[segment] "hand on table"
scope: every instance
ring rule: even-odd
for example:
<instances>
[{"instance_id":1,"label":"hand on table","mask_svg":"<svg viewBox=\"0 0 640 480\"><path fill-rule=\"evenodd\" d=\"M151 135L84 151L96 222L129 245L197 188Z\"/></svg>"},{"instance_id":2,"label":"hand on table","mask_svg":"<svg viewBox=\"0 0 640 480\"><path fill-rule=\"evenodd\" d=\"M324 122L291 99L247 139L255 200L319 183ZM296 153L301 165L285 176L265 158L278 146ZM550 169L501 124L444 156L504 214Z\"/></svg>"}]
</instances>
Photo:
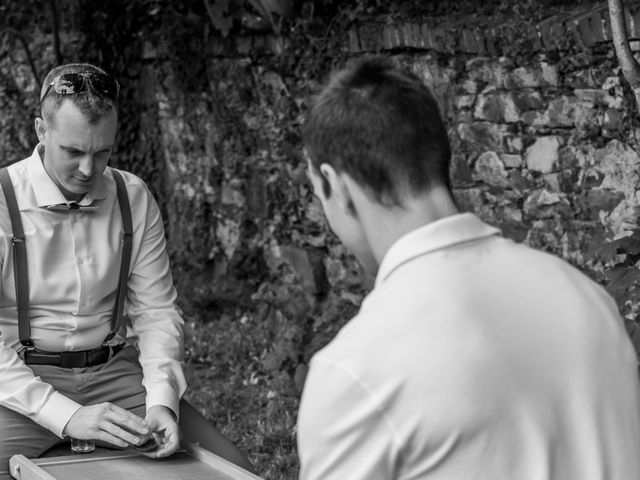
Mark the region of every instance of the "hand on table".
<instances>
[{"instance_id":1,"label":"hand on table","mask_svg":"<svg viewBox=\"0 0 640 480\"><path fill-rule=\"evenodd\" d=\"M98 440L124 448L142 443L149 437L151 430L145 420L126 410L111 403L104 403L82 407L75 412L63 430L63 434L77 439Z\"/></svg>"},{"instance_id":2,"label":"hand on table","mask_svg":"<svg viewBox=\"0 0 640 480\"><path fill-rule=\"evenodd\" d=\"M172 410L165 406L157 405L148 409L145 420L158 446L156 449L149 452L139 451L144 455L153 458L159 458L168 456L175 452L180 446L180 430L175 415Z\"/></svg>"}]
</instances>

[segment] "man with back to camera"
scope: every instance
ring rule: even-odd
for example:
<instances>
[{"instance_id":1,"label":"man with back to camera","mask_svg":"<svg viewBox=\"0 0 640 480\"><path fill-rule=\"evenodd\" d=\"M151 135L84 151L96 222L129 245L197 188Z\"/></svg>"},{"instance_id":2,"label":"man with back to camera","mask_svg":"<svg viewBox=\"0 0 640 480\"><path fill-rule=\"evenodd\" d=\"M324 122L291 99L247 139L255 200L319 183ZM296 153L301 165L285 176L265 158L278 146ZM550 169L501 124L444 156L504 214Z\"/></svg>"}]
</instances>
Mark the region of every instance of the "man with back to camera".
<instances>
[{"instance_id":1,"label":"man with back to camera","mask_svg":"<svg viewBox=\"0 0 640 480\"><path fill-rule=\"evenodd\" d=\"M159 447L146 454L151 457L167 457L179 448L180 435L248 469L252 468L246 457L201 416L197 410L181 398L187 387L183 371L183 323L170 270L163 225L157 204L145 184L135 175L106 166L115 145L118 115L119 82L99 68L89 64L70 64L52 69L44 80L40 100L42 117L36 118L35 127L39 143L30 157L8 167L10 183L15 196L25 236L27 275L17 274L12 236L15 232L4 195L0 195L0 480L9 479L8 462L12 455L38 456L67 437L95 440L121 448L141 444L153 436ZM136 342L124 343L126 322L115 321L123 243L124 219L116 187L116 177L121 178L132 213L131 255L128 268L122 268L126 301L124 312ZM16 282L21 283L27 277L28 317L19 327Z\"/></svg>"},{"instance_id":2,"label":"man with back to camera","mask_svg":"<svg viewBox=\"0 0 640 480\"><path fill-rule=\"evenodd\" d=\"M467 480L627 480L640 478L640 398L636 357L613 299L598 285L560 258L512 242L471 213L458 212L449 183L450 146L434 97L417 76L377 57L356 62L334 75L313 103L304 125L304 139L310 178L332 230L376 279L358 314L312 359L302 398L298 422L298 441L302 480L384 479Z\"/></svg>"}]
</instances>

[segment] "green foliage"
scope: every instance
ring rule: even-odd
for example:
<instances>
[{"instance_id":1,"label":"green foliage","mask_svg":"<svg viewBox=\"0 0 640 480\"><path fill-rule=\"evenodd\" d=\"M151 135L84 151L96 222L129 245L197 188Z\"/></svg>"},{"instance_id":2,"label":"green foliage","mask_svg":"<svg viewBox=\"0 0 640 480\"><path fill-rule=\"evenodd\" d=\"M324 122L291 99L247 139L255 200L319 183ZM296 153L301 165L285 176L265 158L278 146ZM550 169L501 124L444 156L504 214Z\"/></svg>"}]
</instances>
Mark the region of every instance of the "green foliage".
<instances>
[{"instance_id":1,"label":"green foliage","mask_svg":"<svg viewBox=\"0 0 640 480\"><path fill-rule=\"evenodd\" d=\"M611 240L607 238L604 231L598 232L592 239L593 247L586 252L585 258L592 267L597 280L601 283L614 298L622 310L628 332L634 344L636 351L640 353L640 229L633 229L628 236Z\"/></svg>"}]
</instances>

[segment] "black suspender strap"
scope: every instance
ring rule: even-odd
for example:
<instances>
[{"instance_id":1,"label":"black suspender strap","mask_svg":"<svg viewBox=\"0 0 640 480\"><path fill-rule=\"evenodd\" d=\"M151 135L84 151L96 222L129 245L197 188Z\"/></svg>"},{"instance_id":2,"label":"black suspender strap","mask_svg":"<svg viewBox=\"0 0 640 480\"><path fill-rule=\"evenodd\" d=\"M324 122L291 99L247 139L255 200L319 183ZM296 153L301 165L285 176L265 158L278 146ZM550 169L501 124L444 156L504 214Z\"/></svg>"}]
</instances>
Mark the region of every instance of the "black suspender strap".
<instances>
[{"instance_id":1,"label":"black suspender strap","mask_svg":"<svg viewBox=\"0 0 640 480\"><path fill-rule=\"evenodd\" d=\"M119 329L122 315L124 302L126 295L128 273L131 255L133 230L132 226L131 209L124 181L120 173L114 169L111 169L116 184L117 194L123 224L122 245L122 250L120 274L115 304L111 317L111 329L103 343L107 342L113 338Z\"/></svg>"},{"instance_id":2,"label":"black suspender strap","mask_svg":"<svg viewBox=\"0 0 640 480\"><path fill-rule=\"evenodd\" d=\"M16 289L16 301L18 309L18 324L20 341L25 347L33 348L34 344L31 338L28 313L29 303L28 272L25 239L20 214L10 176L6 167L0 169L0 184L6 199L12 226L13 234L12 241L14 264L14 274ZM116 185L117 196L123 224L121 268L115 302L110 321L110 331L103 343L107 342L113 338L119 329L126 293L128 273L131 255L133 230L130 205L125 185L121 175L117 170L111 169Z\"/></svg>"},{"instance_id":3,"label":"black suspender strap","mask_svg":"<svg viewBox=\"0 0 640 480\"><path fill-rule=\"evenodd\" d=\"M31 337L28 313L29 303L29 288L26 251L25 238L18 206L8 170L5 167L0 170L0 185L3 190L9 212L13 232L12 243L14 266L14 279L16 287L16 300L18 312L18 325L20 342L26 347L31 348L35 346Z\"/></svg>"}]
</instances>

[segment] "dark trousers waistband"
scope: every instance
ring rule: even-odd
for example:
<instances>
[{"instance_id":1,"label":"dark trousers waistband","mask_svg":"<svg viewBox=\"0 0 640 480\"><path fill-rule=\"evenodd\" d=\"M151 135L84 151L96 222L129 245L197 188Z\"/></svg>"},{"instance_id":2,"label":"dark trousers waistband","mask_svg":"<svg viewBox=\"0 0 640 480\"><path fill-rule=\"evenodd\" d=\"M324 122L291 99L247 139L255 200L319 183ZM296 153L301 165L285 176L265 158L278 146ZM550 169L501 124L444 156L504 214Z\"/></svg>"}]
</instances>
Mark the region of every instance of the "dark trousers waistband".
<instances>
[{"instance_id":1,"label":"dark trousers waistband","mask_svg":"<svg viewBox=\"0 0 640 480\"><path fill-rule=\"evenodd\" d=\"M64 368L83 368L98 365L105 363L123 348L124 344L112 346L102 346L90 350L58 352L49 352L36 349L26 349L21 352L21 356L27 365L45 365L58 366Z\"/></svg>"}]
</instances>

